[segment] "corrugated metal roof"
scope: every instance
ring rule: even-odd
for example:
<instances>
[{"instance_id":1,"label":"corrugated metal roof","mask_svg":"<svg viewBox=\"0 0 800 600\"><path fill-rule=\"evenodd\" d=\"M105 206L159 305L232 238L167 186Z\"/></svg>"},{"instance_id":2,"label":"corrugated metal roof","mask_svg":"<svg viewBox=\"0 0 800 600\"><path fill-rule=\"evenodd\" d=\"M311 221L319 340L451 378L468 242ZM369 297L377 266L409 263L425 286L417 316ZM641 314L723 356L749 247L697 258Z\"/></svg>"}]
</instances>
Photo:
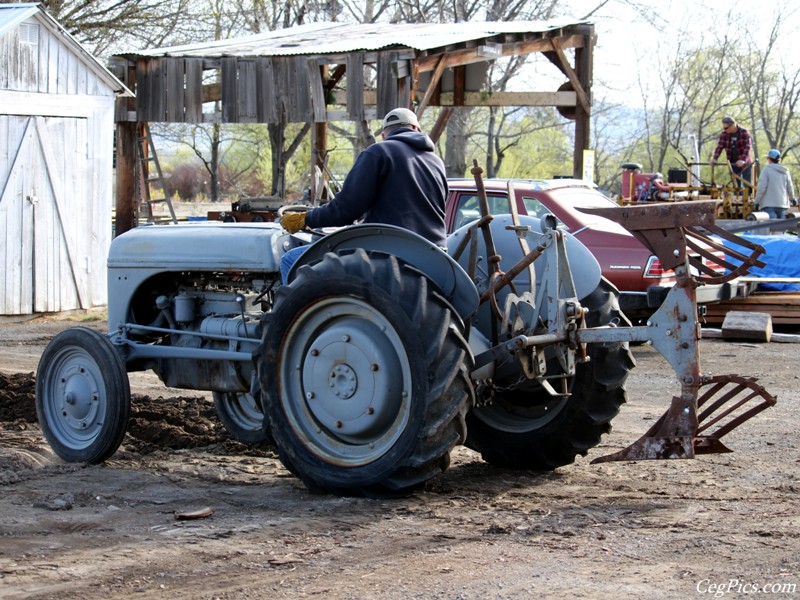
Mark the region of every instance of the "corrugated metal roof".
<instances>
[{"instance_id":1,"label":"corrugated metal roof","mask_svg":"<svg viewBox=\"0 0 800 600\"><path fill-rule=\"evenodd\" d=\"M113 90L121 96L133 96L134 94L116 77L76 40L51 16L37 3L23 3L19 4L0 4L0 36L27 20L33 18L63 39L65 44L72 49L75 54L81 57L86 66Z\"/></svg>"},{"instance_id":2,"label":"corrugated metal roof","mask_svg":"<svg viewBox=\"0 0 800 600\"><path fill-rule=\"evenodd\" d=\"M161 56L218 58L225 57L308 55L337 54L359 51L372 51L390 48L405 48L423 51L486 38L501 34L545 34L552 31L587 23L570 21L516 21L512 22L485 22L398 24L356 24L320 22L239 38L180 46L152 49L119 54L123 56L157 57Z\"/></svg>"}]
</instances>

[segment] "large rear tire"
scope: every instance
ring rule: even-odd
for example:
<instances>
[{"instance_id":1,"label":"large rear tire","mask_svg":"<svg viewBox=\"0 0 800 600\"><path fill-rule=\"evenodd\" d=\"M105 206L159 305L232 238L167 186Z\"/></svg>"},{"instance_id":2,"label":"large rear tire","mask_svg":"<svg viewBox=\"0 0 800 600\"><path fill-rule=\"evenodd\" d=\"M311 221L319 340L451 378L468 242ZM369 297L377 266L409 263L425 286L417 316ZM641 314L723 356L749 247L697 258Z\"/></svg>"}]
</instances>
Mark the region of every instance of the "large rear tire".
<instances>
[{"instance_id":1,"label":"large rear tire","mask_svg":"<svg viewBox=\"0 0 800 600\"><path fill-rule=\"evenodd\" d=\"M279 289L273 312L265 315L262 342L257 362L266 416L265 425L269 427L283 464L314 492L377 497L405 495L448 467L451 448L463 442L466 434L464 417L474 398L468 374L473 358L463 334L463 323L428 278L390 255L359 250L338 254L328 253L318 263L301 267L292 283Z\"/></svg>"},{"instance_id":2,"label":"large rear tire","mask_svg":"<svg viewBox=\"0 0 800 600\"><path fill-rule=\"evenodd\" d=\"M491 404L474 409L467 415L468 433L467 446L481 453L484 460L499 467L545 471L572 463L577 455L585 456L589 450L599 444L602 434L610 432L611 422L626 399L625 380L635 363L626 343L589 344L586 350L591 361L577 365L570 396L565 398L551 396L539 386L534 390L515 389L496 394ZM589 327L616 324L628 324L618 305L616 288L603 278L593 293L580 301L588 310L587 323Z\"/></svg>"},{"instance_id":3,"label":"large rear tire","mask_svg":"<svg viewBox=\"0 0 800 600\"><path fill-rule=\"evenodd\" d=\"M130 390L125 364L107 337L89 328L76 327L62 332L54 337L45 349L38 365L35 400L38 420L45 436L55 453L66 462L99 463L114 454L123 440L130 415Z\"/></svg>"}]
</instances>

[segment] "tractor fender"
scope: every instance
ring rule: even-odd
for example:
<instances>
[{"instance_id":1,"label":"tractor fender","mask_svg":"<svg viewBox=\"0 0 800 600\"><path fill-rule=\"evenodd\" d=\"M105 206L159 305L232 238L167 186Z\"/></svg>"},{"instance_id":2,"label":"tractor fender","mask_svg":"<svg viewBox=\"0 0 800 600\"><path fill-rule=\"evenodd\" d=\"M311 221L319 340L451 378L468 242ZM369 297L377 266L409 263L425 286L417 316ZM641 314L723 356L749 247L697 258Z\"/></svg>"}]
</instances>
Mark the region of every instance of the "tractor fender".
<instances>
[{"instance_id":1,"label":"tractor fender","mask_svg":"<svg viewBox=\"0 0 800 600\"><path fill-rule=\"evenodd\" d=\"M360 249L392 255L423 273L438 285L444 297L453 307L463 320L469 319L478 309L479 299L477 289L461 266L442 249L415 233L399 227L385 224L360 224L341 229L318 240L309 247L292 266L287 279L291 281L299 267L319 261L327 252L338 253L349 250Z\"/></svg>"}]
</instances>

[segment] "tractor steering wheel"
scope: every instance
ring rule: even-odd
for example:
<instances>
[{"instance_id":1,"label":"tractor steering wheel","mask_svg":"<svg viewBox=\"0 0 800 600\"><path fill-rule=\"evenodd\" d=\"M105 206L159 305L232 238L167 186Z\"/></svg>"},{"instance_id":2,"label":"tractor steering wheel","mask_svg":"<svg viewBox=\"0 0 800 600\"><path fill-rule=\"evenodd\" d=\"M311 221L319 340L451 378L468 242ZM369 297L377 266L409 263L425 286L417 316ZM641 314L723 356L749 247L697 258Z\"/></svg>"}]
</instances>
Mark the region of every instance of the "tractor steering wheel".
<instances>
[{"instance_id":1,"label":"tractor steering wheel","mask_svg":"<svg viewBox=\"0 0 800 600\"><path fill-rule=\"evenodd\" d=\"M308 212L312 207L307 205L299 204L293 205L286 205L279 208L277 212L279 218L283 217L286 213L295 212ZM304 231L312 234L312 241L313 241L328 234L323 229L306 227L305 227L299 231Z\"/></svg>"},{"instance_id":2,"label":"tractor steering wheel","mask_svg":"<svg viewBox=\"0 0 800 600\"><path fill-rule=\"evenodd\" d=\"M312 207L306 205L298 204L293 205L288 205L282 206L278 209L277 213L279 217L283 217L286 213L293 212L308 212Z\"/></svg>"}]
</instances>

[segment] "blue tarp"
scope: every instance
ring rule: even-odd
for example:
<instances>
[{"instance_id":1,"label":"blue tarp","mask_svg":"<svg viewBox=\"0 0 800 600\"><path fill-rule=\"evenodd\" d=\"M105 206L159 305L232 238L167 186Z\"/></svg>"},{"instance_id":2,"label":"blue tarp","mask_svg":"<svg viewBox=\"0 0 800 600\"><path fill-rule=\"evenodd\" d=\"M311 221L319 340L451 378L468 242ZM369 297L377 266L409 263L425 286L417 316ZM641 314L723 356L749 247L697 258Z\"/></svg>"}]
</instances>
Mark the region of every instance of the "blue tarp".
<instances>
[{"instance_id":1,"label":"blue tarp","mask_svg":"<svg viewBox=\"0 0 800 600\"><path fill-rule=\"evenodd\" d=\"M792 235L762 235L742 234L741 237L761 246L765 249L766 253L758 258L767 264L764 268L752 267L747 275L759 277L794 278L800 278L800 238ZM767 291L800 291L800 284L784 283L769 283L760 283L757 289ZM728 256L729 261L735 264L740 264L740 262ZM742 248L733 248L740 251ZM729 247L733 245L726 242Z\"/></svg>"}]
</instances>

